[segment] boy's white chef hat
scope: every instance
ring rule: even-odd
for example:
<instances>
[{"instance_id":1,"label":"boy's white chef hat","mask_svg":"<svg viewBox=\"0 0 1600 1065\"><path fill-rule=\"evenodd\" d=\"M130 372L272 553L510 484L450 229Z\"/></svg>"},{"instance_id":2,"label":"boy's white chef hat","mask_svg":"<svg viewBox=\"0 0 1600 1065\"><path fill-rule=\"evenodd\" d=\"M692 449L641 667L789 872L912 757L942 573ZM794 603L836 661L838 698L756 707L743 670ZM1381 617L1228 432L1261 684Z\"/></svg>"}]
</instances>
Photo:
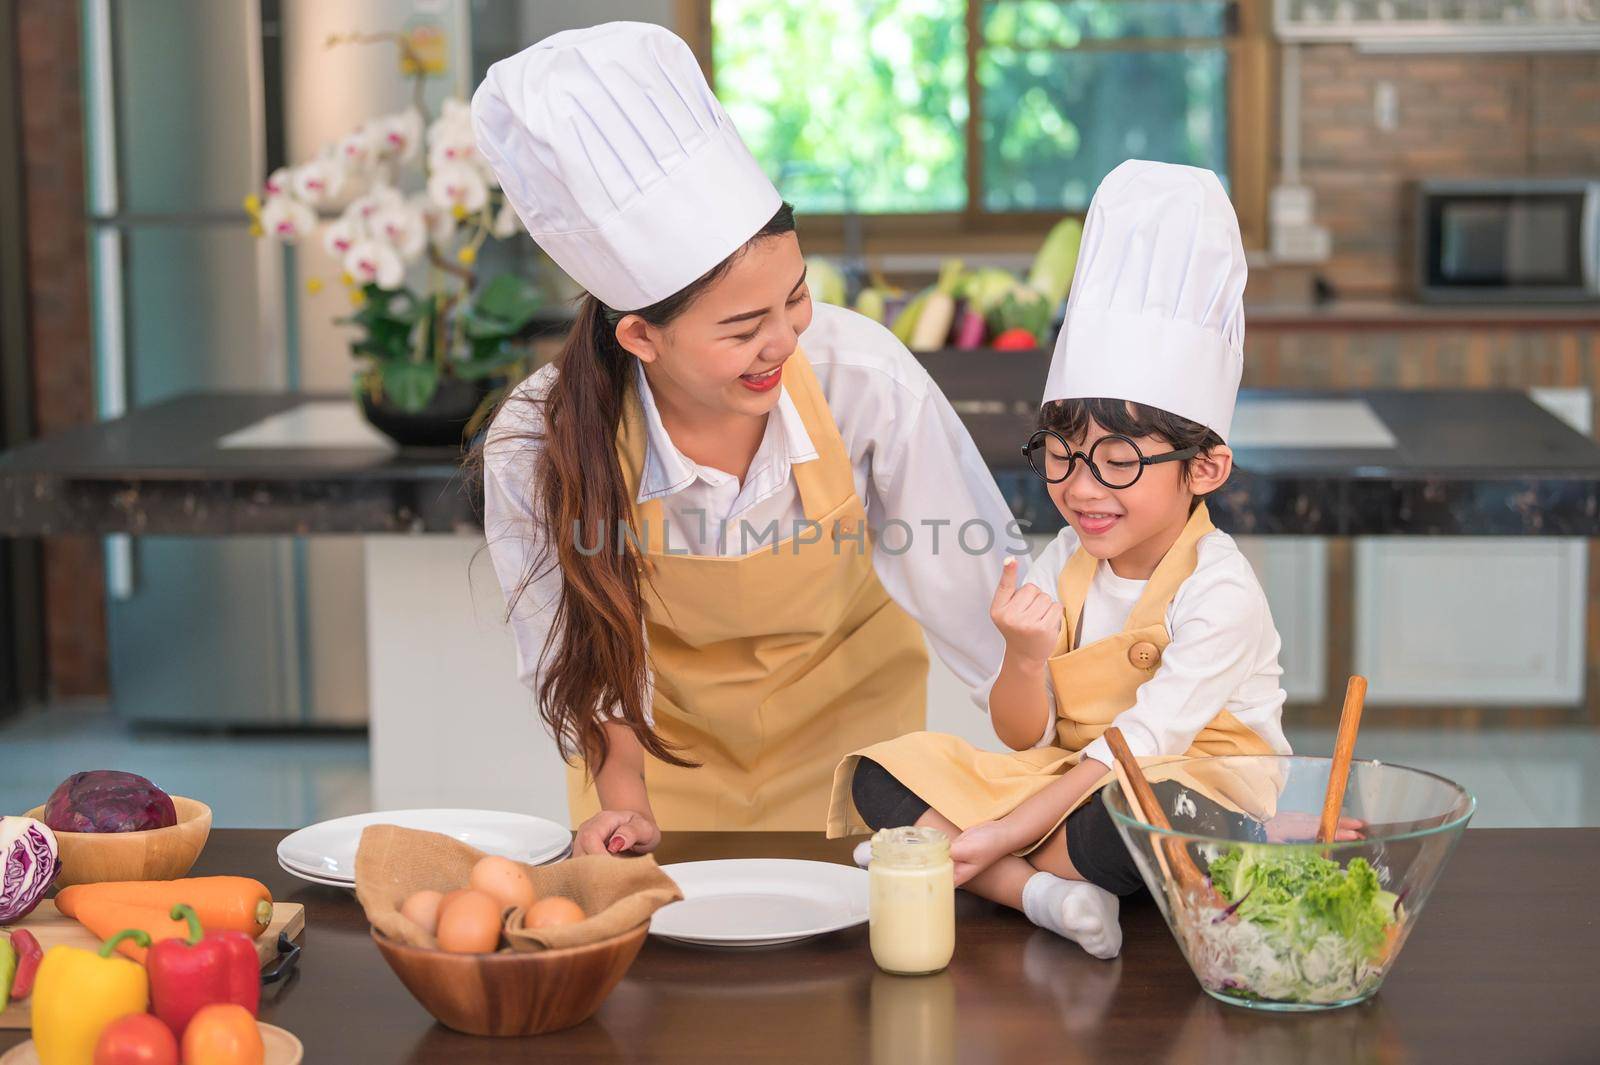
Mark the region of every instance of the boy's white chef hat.
<instances>
[{"instance_id":1,"label":"boy's white chef hat","mask_svg":"<svg viewBox=\"0 0 1600 1065\"><path fill-rule=\"evenodd\" d=\"M1248 271L1235 212L1217 176L1207 169L1130 159L1111 172L1098 187L1089 207L1062 331L1056 342L1043 400L1109 397L1149 405L1205 425L1227 441L1241 376L1244 321L1242 298Z\"/></svg>"},{"instance_id":2,"label":"boy's white chef hat","mask_svg":"<svg viewBox=\"0 0 1600 1065\"><path fill-rule=\"evenodd\" d=\"M745 244L780 209L781 197L751 155L706 82L690 48L672 32L651 24L617 22L558 33L492 65L472 100L472 117L477 143L529 233L562 269L610 308L636 311L678 292Z\"/></svg>"}]
</instances>

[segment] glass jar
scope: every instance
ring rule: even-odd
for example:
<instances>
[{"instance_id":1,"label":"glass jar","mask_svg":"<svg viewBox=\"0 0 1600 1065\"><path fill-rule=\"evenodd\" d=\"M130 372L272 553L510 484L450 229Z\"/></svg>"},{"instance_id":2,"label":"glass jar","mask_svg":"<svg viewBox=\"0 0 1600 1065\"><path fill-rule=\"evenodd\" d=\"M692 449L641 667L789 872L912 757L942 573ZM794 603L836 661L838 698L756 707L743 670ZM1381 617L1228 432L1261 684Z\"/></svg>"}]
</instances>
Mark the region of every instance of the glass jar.
<instances>
[{"instance_id":1,"label":"glass jar","mask_svg":"<svg viewBox=\"0 0 1600 1065\"><path fill-rule=\"evenodd\" d=\"M949 838L933 828L903 827L879 830L872 840L869 870L870 892L870 944L875 961L885 972L901 975L922 975L941 971L948 965L954 950L954 883Z\"/></svg>"}]
</instances>

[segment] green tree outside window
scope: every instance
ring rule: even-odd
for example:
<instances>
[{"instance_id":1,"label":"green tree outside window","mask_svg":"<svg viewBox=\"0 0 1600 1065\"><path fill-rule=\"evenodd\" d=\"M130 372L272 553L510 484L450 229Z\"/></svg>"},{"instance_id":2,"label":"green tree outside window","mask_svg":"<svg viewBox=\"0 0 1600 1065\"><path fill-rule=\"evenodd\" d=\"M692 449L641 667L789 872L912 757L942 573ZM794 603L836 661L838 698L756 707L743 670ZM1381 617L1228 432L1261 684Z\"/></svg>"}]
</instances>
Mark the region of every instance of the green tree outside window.
<instances>
[{"instance_id":1,"label":"green tree outside window","mask_svg":"<svg viewBox=\"0 0 1600 1065\"><path fill-rule=\"evenodd\" d=\"M753 151L789 199L807 213L939 213L964 211L976 195L982 212L1082 211L1099 180L1124 158L1140 157L1205 166L1228 177L1228 44L1232 4L1223 0L712 0L713 62L719 96ZM976 55L980 114L981 190L970 189L967 181L968 63ZM966 29L969 3L978 4L982 41L969 50Z\"/></svg>"}]
</instances>

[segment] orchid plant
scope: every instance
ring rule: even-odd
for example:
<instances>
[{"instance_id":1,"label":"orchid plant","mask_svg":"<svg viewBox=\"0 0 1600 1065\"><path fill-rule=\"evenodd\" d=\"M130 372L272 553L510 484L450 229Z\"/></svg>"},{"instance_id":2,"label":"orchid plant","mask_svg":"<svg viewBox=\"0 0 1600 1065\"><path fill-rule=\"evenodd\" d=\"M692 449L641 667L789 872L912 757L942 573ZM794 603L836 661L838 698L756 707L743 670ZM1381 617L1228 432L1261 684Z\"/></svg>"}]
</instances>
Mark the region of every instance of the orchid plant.
<instances>
[{"instance_id":1,"label":"orchid plant","mask_svg":"<svg viewBox=\"0 0 1600 1065\"><path fill-rule=\"evenodd\" d=\"M487 238L506 239L522 231L517 217L476 146L467 102L447 98L436 116L430 114L424 96L425 66L402 33L331 36L328 47L386 41L396 44L413 84L413 104L404 110L372 119L322 149L312 160L270 173L261 192L244 200L257 236L289 244L315 238L342 269L341 279L355 312L338 320L358 327L351 351L362 362L355 379L357 393L411 412L425 411L446 377L487 384L508 377L524 355L513 341L541 304L538 292L526 278L505 273L480 286L475 264ZM313 296L325 289L324 279L314 276L305 282ZM411 285L426 263L426 283Z\"/></svg>"}]
</instances>

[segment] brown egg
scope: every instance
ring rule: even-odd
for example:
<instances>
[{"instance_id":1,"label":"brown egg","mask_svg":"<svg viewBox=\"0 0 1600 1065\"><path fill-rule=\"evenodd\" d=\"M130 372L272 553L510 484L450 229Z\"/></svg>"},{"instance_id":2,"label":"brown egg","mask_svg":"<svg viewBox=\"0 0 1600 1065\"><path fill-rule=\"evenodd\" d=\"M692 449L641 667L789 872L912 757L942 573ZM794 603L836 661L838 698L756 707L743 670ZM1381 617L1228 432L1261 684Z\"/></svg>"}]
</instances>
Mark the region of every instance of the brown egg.
<instances>
[{"instance_id":1,"label":"brown egg","mask_svg":"<svg viewBox=\"0 0 1600 1065\"><path fill-rule=\"evenodd\" d=\"M497 948L501 932L503 909L498 901L486 893L470 890L451 893L453 897L441 906L436 936L442 950L459 953L491 953Z\"/></svg>"},{"instance_id":2,"label":"brown egg","mask_svg":"<svg viewBox=\"0 0 1600 1065\"><path fill-rule=\"evenodd\" d=\"M442 915L449 907L453 901L468 893L469 888L460 888L443 894L438 909L438 915Z\"/></svg>"},{"instance_id":3,"label":"brown egg","mask_svg":"<svg viewBox=\"0 0 1600 1065\"><path fill-rule=\"evenodd\" d=\"M440 892L432 890L423 890L414 893L406 899L400 908L400 914L425 929L431 934L436 933L441 903L444 897Z\"/></svg>"},{"instance_id":4,"label":"brown egg","mask_svg":"<svg viewBox=\"0 0 1600 1065\"><path fill-rule=\"evenodd\" d=\"M473 868L470 877L470 884L473 889L486 893L497 899L504 908L532 907L537 897L531 881L523 869L511 860L496 856L488 856L478 861Z\"/></svg>"},{"instance_id":5,"label":"brown egg","mask_svg":"<svg viewBox=\"0 0 1600 1065\"><path fill-rule=\"evenodd\" d=\"M580 905L569 899L561 896L551 896L538 901L525 913L523 924L525 928L534 929L577 923L587 918Z\"/></svg>"}]
</instances>

